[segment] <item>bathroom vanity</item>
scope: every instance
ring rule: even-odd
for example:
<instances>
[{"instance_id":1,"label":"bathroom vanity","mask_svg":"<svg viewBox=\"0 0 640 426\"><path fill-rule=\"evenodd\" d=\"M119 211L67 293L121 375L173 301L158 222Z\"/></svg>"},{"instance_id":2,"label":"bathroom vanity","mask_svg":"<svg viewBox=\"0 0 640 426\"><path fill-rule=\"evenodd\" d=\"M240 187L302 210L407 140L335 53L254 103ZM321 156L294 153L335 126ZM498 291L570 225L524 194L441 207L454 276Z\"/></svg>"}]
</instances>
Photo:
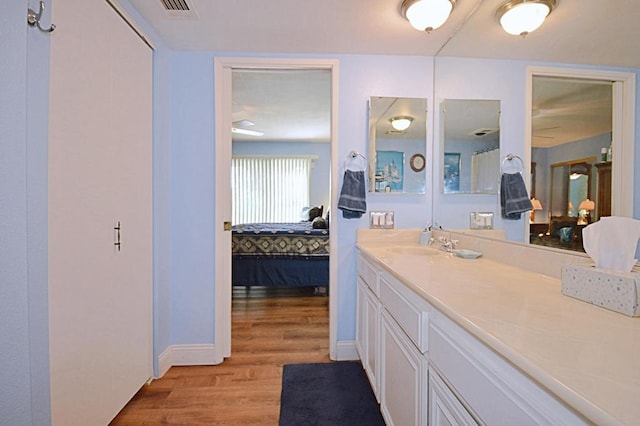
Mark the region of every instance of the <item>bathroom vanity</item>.
<instances>
[{"instance_id":1,"label":"bathroom vanity","mask_svg":"<svg viewBox=\"0 0 640 426\"><path fill-rule=\"evenodd\" d=\"M458 234L461 247L480 251L485 255L477 260L462 259L438 249L438 242L430 247L418 245L418 230L358 230L357 334L355 343L387 425L438 425L461 424L520 425L637 424L640 418L640 320L561 295L559 277L561 264L588 264L587 257Z\"/></svg>"}]
</instances>

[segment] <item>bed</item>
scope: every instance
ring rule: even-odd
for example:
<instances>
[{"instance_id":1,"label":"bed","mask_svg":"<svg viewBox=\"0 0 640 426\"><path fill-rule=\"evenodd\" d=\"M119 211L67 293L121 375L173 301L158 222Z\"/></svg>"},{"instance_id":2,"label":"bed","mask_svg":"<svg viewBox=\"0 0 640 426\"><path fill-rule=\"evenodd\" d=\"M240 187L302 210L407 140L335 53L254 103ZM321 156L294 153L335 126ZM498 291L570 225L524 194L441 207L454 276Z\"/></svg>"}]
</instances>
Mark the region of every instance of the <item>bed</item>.
<instances>
[{"instance_id":1,"label":"bed","mask_svg":"<svg viewBox=\"0 0 640 426\"><path fill-rule=\"evenodd\" d=\"M236 225L232 227L232 286L279 288L312 287L328 287L329 279L329 230L314 228L312 222L305 221L297 223L260 223Z\"/></svg>"}]
</instances>

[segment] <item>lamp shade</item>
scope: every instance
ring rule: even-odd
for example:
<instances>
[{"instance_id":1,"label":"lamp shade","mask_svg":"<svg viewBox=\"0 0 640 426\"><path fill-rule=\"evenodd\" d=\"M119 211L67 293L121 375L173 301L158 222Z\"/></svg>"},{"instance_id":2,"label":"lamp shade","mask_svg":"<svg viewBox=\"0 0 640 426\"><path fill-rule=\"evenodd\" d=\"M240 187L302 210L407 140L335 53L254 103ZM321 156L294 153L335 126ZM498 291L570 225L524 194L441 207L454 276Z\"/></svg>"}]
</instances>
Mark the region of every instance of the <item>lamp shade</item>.
<instances>
[{"instance_id":1,"label":"lamp shade","mask_svg":"<svg viewBox=\"0 0 640 426\"><path fill-rule=\"evenodd\" d=\"M500 7L497 12L498 19L505 32L514 35L520 35L524 36L540 27L546 18L551 12L556 2L555 0L511 0Z\"/></svg>"},{"instance_id":2,"label":"lamp shade","mask_svg":"<svg viewBox=\"0 0 640 426\"><path fill-rule=\"evenodd\" d=\"M542 210L542 205L540 201L534 198L531 199L532 206L532 210Z\"/></svg>"},{"instance_id":3,"label":"lamp shade","mask_svg":"<svg viewBox=\"0 0 640 426\"><path fill-rule=\"evenodd\" d=\"M404 0L401 5L401 10L403 15L415 29L429 32L439 27L445 23L451 12L456 0Z\"/></svg>"},{"instance_id":4,"label":"lamp shade","mask_svg":"<svg viewBox=\"0 0 640 426\"><path fill-rule=\"evenodd\" d=\"M583 200L579 205L578 210L594 210L595 208L595 202L587 198L588 199Z\"/></svg>"},{"instance_id":5,"label":"lamp shade","mask_svg":"<svg viewBox=\"0 0 640 426\"><path fill-rule=\"evenodd\" d=\"M391 124L393 128L399 131L403 131L410 127L411 123L412 123L413 119L412 117L404 116L400 116L398 117L393 117L391 120Z\"/></svg>"}]
</instances>

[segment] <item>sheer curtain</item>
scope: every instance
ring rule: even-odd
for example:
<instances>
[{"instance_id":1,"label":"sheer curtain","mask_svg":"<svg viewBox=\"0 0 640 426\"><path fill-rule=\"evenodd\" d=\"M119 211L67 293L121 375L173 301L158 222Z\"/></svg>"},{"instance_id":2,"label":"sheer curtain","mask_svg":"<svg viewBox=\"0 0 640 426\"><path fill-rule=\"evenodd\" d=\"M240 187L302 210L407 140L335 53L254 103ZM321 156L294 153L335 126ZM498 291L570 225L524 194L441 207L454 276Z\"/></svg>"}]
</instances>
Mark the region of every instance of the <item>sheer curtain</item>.
<instances>
[{"instance_id":1,"label":"sheer curtain","mask_svg":"<svg viewBox=\"0 0 640 426\"><path fill-rule=\"evenodd\" d=\"M472 171L471 180L471 188L472 192L477 193L497 192L498 182L499 182L500 160L500 152L499 148L495 148L488 151L473 153L471 160L471 167Z\"/></svg>"},{"instance_id":2,"label":"sheer curtain","mask_svg":"<svg viewBox=\"0 0 640 426\"><path fill-rule=\"evenodd\" d=\"M232 224L256 223L299 222L302 208L309 205L310 175L312 164L312 157L233 157L231 182L232 188Z\"/></svg>"}]
</instances>

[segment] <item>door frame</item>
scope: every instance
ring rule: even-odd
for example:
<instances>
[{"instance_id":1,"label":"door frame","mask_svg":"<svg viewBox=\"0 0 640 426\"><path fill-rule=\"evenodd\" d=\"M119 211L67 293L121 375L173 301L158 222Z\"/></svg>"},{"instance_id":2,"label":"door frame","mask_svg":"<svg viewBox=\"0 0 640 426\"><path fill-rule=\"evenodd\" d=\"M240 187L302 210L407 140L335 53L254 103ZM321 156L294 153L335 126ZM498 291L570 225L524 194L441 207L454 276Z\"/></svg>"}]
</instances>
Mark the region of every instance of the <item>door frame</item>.
<instances>
[{"instance_id":1,"label":"door frame","mask_svg":"<svg viewBox=\"0 0 640 426\"><path fill-rule=\"evenodd\" d=\"M330 179L331 195L330 210L336 211L337 178L338 124L338 60L332 59L297 58L264 58L220 57L214 59L215 121L215 186L214 227L215 233L214 250L215 256L214 289L214 331L215 363L220 363L231 354L231 232L224 230L224 222L231 222L231 162L232 140L231 128L232 116L232 69L326 69L331 71L331 149L331 170ZM337 248L337 221L333 220L330 224L329 301L329 355L332 360L337 358Z\"/></svg>"},{"instance_id":2,"label":"door frame","mask_svg":"<svg viewBox=\"0 0 640 426\"><path fill-rule=\"evenodd\" d=\"M528 66L526 70L525 109L525 146L524 150L525 176L531 176L532 120L533 76L540 76L573 78L591 80L603 80L613 83L612 149L615 157L612 173L612 215L618 216L633 217L634 197L635 125L636 97L636 73L608 70L558 67L546 66ZM524 241L529 241L528 218L523 229L524 235Z\"/></svg>"}]
</instances>

